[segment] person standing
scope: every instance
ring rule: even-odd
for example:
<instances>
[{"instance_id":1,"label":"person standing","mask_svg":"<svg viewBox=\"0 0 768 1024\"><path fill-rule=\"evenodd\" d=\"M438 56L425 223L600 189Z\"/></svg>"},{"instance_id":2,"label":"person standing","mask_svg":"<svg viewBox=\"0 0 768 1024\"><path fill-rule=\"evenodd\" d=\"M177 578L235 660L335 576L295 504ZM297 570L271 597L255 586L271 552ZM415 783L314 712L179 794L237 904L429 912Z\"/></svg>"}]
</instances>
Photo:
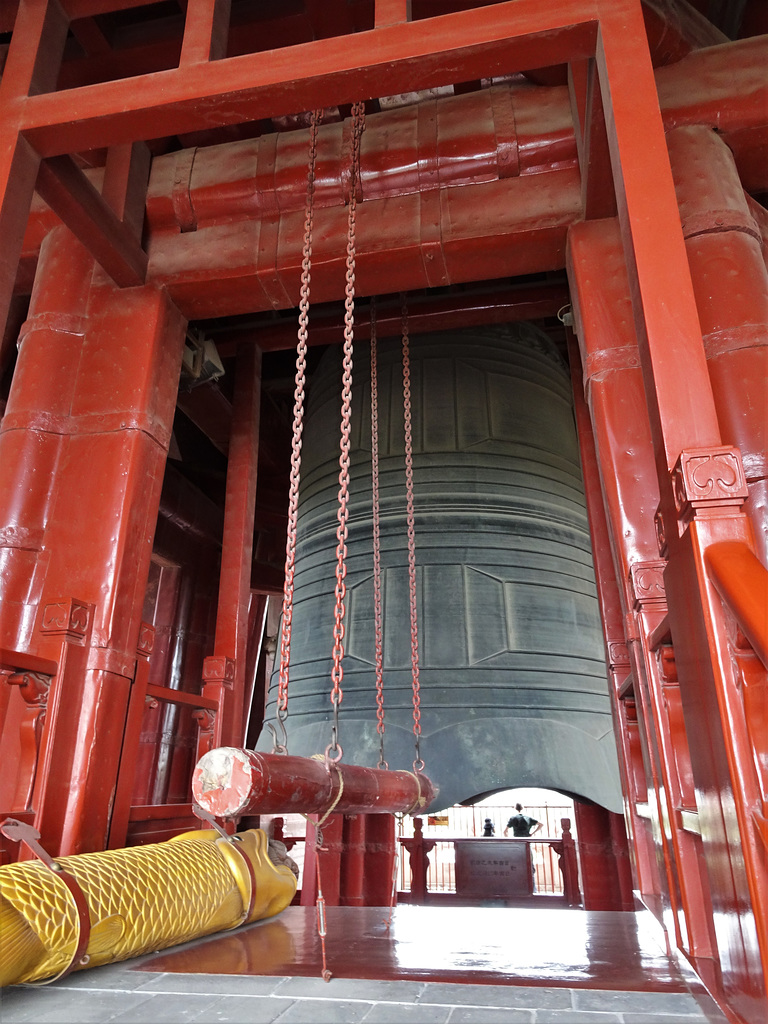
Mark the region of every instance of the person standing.
<instances>
[{"instance_id":1,"label":"person standing","mask_svg":"<svg viewBox=\"0 0 768 1024\"><path fill-rule=\"evenodd\" d=\"M529 837L533 835L543 827L542 823L535 819L527 815L523 814L523 808L521 804L517 803L514 808L518 813L510 818L504 830L504 837L508 836L508 831L511 826L514 837Z\"/></svg>"}]
</instances>

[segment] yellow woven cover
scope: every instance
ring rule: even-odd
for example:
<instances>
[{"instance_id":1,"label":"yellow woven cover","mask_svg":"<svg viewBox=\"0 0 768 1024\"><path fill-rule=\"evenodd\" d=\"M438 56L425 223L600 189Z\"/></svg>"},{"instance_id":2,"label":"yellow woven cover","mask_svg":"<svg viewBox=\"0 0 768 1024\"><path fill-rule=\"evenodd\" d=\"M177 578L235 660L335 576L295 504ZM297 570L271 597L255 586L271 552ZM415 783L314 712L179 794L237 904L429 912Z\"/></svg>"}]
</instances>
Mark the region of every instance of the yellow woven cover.
<instances>
[{"instance_id":1,"label":"yellow woven cover","mask_svg":"<svg viewBox=\"0 0 768 1024\"><path fill-rule=\"evenodd\" d=\"M88 967L118 961L242 924L251 884L245 865L229 843L212 831L197 831L160 844L57 858L62 867L76 878L88 901L92 930L87 949ZM77 916L72 898L63 882L41 863L32 860L0 867L0 932L3 949L0 984L5 985L51 978L67 966L77 945ZM253 864L256 881L256 902L249 921L276 915L292 901L297 882L288 867L272 864L267 855L268 839L261 829L240 833L238 846Z\"/></svg>"}]
</instances>

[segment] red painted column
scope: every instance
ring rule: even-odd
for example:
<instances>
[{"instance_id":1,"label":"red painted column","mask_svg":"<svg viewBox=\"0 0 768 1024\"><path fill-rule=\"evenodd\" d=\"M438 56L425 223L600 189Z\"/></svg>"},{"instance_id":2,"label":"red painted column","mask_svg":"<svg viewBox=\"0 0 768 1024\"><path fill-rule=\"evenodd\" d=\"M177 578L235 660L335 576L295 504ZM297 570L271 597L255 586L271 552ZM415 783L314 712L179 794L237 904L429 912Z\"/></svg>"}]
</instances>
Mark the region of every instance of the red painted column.
<instances>
[{"instance_id":1,"label":"red painted column","mask_svg":"<svg viewBox=\"0 0 768 1024\"><path fill-rule=\"evenodd\" d=\"M233 415L228 460L223 543L214 653L204 661L204 695L219 700L219 709L211 736L202 732L197 752L199 757L212 745L240 745L245 742L244 714L251 572L258 458L261 379L261 352L256 345L241 345L238 351Z\"/></svg>"},{"instance_id":2,"label":"red painted column","mask_svg":"<svg viewBox=\"0 0 768 1024\"><path fill-rule=\"evenodd\" d=\"M723 443L704 349L653 75L643 37L641 7L635 0L598 0L600 28L596 53L636 329L659 483L660 509L660 553L667 561L664 578L668 609L666 624L674 649L681 701L689 740L702 844L713 903L713 923L722 974L721 1001L746 1021L763 1022L768 1010L768 868L765 844L768 800L763 751L754 747L734 653L740 642L707 569L707 549L725 541L754 550L751 524L741 509L748 495L740 452Z\"/></svg>"},{"instance_id":3,"label":"red painted column","mask_svg":"<svg viewBox=\"0 0 768 1024\"><path fill-rule=\"evenodd\" d=\"M768 273L763 256L761 232L745 196L731 151L713 130L700 125L676 128L667 135L671 163L717 415L724 444L732 445L740 450L749 492L745 508L752 520L759 557L768 565L768 392Z\"/></svg>"},{"instance_id":4,"label":"red painted column","mask_svg":"<svg viewBox=\"0 0 768 1024\"><path fill-rule=\"evenodd\" d=\"M364 882L366 867L366 814L344 815L343 846L340 864L340 906L364 906Z\"/></svg>"},{"instance_id":5,"label":"red painted column","mask_svg":"<svg viewBox=\"0 0 768 1024\"><path fill-rule=\"evenodd\" d=\"M323 894L327 905L389 907L395 854L395 816L382 814L363 814L347 815L335 814L330 816L322 827L322 849L318 852L315 842L315 830L312 824L319 816L312 814L308 830L301 898L301 905L313 905L317 897L316 865L319 856Z\"/></svg>"},{"instance_id":6,"label":"red painted column","mask_svg":"<svg viewBox=\"0 0 768 1024\"><path fill-rule=\"evenodd\" d=\"M29 579L39 578L38 590L19 604L28 604L27 619L34 613L32 632L15 613L17 640L39 655L62 660L52 691L33 801L37 826L51 852L70 853L105 847L129 694L135 671L142 607L167 451L173 420L185 323L161 290L148 287L120 291L98 271L90 282L91 262L66 229L58 228L46 240L3 431L17 454L18 476L11 478L8 499L21 507L20 527L37 532L37 552ZM44 480L43 494L27 495L27 480ZM4 461L3 475L14 472Z\"/></svg>"},{"instance_id":7,"label":"red painted column","mask_svg":"<svg viewBox=\"0 0 768 1024\"><path fill-rule=\"evenodd\" d=\"M625 572L626 555L622 541L626 542L627 531L619 538L616 569L613 560L614 535L607 520L594 434L584 390L583 370L577 338L568 330L568 348L573 384L574 406L601 617L604 631L609 684L611 688L614 723L625 802L626 821L632 840L632 849L638 888L645 898L654 903L660 898L659 874L650 823L638 812L638 807L648 803L648 790L625 627L626 603L623 585L617 583L616 571ZM604 448L607 439L603 432L609 421L600 417L600 399L612 378L618 386L620 362L609 371L613 359L600 348L605 341L604 333L614 338L622 336L614 332L602 332L591 320L589 326L578 316L585 356L591 362L601 354L605 362L600 371L601 383L588 381L590 399L595 407L595 420L601 431L601 440ZM621 492L626 486L626 476L608 479L605 486ZM613 516L625 508L620 496L609 508ZM643 420L623 424L630 429L642 431ZM573 283L578 282L578 274L572 270ZM619 385L625 398L629 391ZM618 452L612 452L609 457L617 458ZM614 296L613 308L620 297ZM645 446L650 457L650 443Z\"/></svg>"},{"instance_id":8,"label":"red painted column","mask_svg":"<svg viewBox=\"0 0 768 1024\"><path fill-rule=\"evenodd\" d=\"M66 420L74 395L77 363L83 344L93 261L63 228L51 233L41 249L40 268L33 292L27 320L22 329L17 365L0 434L0 573L2 580L2 615L0 619L0 645L13 650L28 648L32 641L48 556L44 554L44 536L54 510L56 475L66 443L66 434L54 427Z\"/></svg>"},{"instance_id":9,"label":"red painted column","mask_svg":"<svg viewBox=\"0 0 768 1024\"><path fill-rule=\"evenodd\" d=\"M654 837L664 890L647 889L648 878L640 880L643 899L667 924L679 945L697 957L713 956L708 885L701 875L701 838L684 828L682 811L696 811L687 738L681 715L676 716L677 679L664 680L653 634L666 614L663 572L665 563L659 559L654 519L659 494L636 337L632 322L629 280L625 268L618 223L614 220L592 221L573 227L569 239L568 266L574 294L574 308L601 482L624 615L624 632L627 642L626 678L619 687L625 744L629 751L642 747L645 770L645 800L636 804L634 836ZM636 772L633 780L637 798L644 787ZM647 820L638 821L642 810Z\"/></svg>"},{"instance_id":10,"label":"red painted column","mask_svg":"<svg viewBox=\"0 0 768 1024\"><path fill-rule=\"evenodd\" d=\"M389 906L392 895L393 877L396 849L396 824L394 815L370 814L365 816L365 868L363 892L365 906Z\"/></svg>"},{"instance_id":11,"label":"red painted column","mask_svg":"<svg viewBox=\"0 0 768 1024\"><path fill-rule=\"evenodd\" d=\"M632 909L632 905L627 906L627 894L624 888L628 863L628 853L625 834L618 816L597 805L589 805L575 800L574 808L583 894L583 905L585 910L610 910L614 911Z\"/></svg>"}]
</instances>

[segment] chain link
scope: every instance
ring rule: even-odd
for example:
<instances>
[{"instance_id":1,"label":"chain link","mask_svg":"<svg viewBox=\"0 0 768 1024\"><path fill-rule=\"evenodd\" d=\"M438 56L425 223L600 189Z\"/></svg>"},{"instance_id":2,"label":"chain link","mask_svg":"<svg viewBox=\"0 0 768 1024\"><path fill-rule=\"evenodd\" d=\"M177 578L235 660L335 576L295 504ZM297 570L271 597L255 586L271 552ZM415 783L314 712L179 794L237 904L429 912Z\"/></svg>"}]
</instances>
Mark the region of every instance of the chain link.
<instances>
[{"instance_id":1,"label":"chain link","mask_svg":"<svg viewBox=\"0 0 768 1024\"><path fill-rule=\"evenodd\" d=\"M351 412L356 243L355 239L357 195L359 183L360 142L364 124L364 102L352 104L352 161L348 215L343 358L339 488L338 497L337 558L335 596L336 600L333 636L334 642L332 653L333 664L331 674L332 683L331 700L333 707L332 742L326 753L327 758L330 750L337 750L338 756L329 760L338 760L341 755L338 738L339 724L339 706L343 699L343 666L345 628L344 623L347 567L346 560L347 555Z\"/></svg>"},{"instance_id":2,"label":"chain link","mask_svg":"<svg viewBox=\"0 0 768 1024\"><path fill-rule=\"evenodd\" d=\"M303 431L309 303L311 271L315 178L318 129L321 111L313 110L310 124L310 148L307 173L307 194L306 198L296 366L287 537L280 651L279 676L276 716L281 735L280 740L272 727L274 753L287 753L287 737L285 723L288 713L288 692L297 527L297 515Z\"/></svg>"},{"instance_id":3,"label":"chain link","mask_svg":"<svg viewBox=\"0 0 768 1024\"><path fill-rule=\"evenodd\" d=\"M371 408L371 459L372 495L373 574L375 665L376 696L377 708L377 732L379 736L379 757L378 768L388 768L384 755L385 720L383 678L383 641L381 583L379 469L378 416L378 379L377 356L376 315L376 301L374 295L371 299L370 314Z\"/></svg>"},{"instance_id":4,"label":"chain link","mask_svg":"<svg viewBox=\"0 0 768 1024\"><path fill-rule=\"evenodd\" d=\"M402 330L403 394L405 446L406 506L407 522L410 621L411 637L413 707L413 729L415 740L415 752L414 771L423 771L424 763L420 755L421 726L417 605L414 504L413 483L413 456L408 312L405 296L401 295Z\"/></svg>"}]
</instances>

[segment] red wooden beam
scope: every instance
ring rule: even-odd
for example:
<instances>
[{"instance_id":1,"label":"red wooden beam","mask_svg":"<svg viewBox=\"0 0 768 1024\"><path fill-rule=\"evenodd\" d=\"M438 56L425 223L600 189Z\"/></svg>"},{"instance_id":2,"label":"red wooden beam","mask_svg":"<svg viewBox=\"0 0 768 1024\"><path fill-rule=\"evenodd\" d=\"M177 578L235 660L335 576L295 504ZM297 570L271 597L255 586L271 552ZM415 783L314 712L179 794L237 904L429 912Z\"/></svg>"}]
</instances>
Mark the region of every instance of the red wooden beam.
<instances>
[{"instance_id":1,"label":"red wooden beam","mask_svg":"<svg viewBox=\"0 0 768 1024\"><path fill-rule=\"evenodd\" d=\"M231 4L231 0L199 0L187 6L184 34L179 64L182 66L218 60L226 56Z\"/></svg>"},{"instance_id":2,"label":"red wooden beam","mask_svg":"<svg viewBox=\"0 0 768 1024\"><path fill-rule=\"evenodd\" d=\"M216 818L233 818L252 813L323 813L332 810L336 814L377 813L420 813L434 801L438 789L425 774L408 771L379 769L337 763L326 766L325 761L282 754L268 754L232 747L217 747L200 758L193 774L192 790L194 800Z\"/></svg>"},{"instance_id":3,"label":"red wooden beam","mask_svg":"<svg viewBox=\"0 0 768 1024\"><path fill-rule=\"evenodd\" d=\"M375 0L375 27L378 28L385 26L407 22L411 20L411 0Z\"/></svg>"},{"instance_id":4,"label":"red wooden beam","mask_svg":"<svg viewBox=\"0 0 768 1024\"><path fill-rule=\"evenodd\" d=\"M101 193L101 197L113 212L119 221L123 222L135 239L140 242L142 237L147 190L151 161L151 155L146 143L138 142L132 145L126 144L108 148Z\"/></svg>"},{"instance_id":5,"label":"red wooden beam","mask_svg":"<svg viewBox=\"0 0 768 1024\"><path fill-rule=\"evenodd\" d=\"M505 323L553 317L569 300L568 287L563 281L523 287L509 286L478 293L467 292L435 299L414 298L409 300L408 318L411 333L428 333L494 323ZM233 346L242 341L250 341L259 345L262 351L277 351L296 347L297 323L287 319L281 322L250 323L240 328L228 328L223 334L215 334L217 349L222 356L231 355ZM341 343L344 319L337 310L323 313L314 310L308 328L308 342L310 346ZM377 304L377 333L380 338L399 336L403 328L400 299L378 299ZM365 339L370 337L370 314L368 308L360 306L355 310L355 338Z\"/></svg>"},{"instance_id":6,"label":"red wooden beam","mask_svg":"<svg viewBox=\"0 0 768 1024\"><path fill-rule=\"evenodd\" d=\"M356 290L361 295L411 291L439 283L443 285L558 270L564 266L566 230L580 216L580 183L577 171L566 168L545 174L504 179L475 185L401 197L394 212L387 198L358 204ZM167 288L173 299L189 318L250 313L271 308L289 308L298 304L303 223L299 215L273 216L158 237L151 243L149 277ZM346 214L343 205L316 210L312 286L315 302L336 301L343 291Z\"/></svg>"},{"instance_id":7,"label":"red wooden beam","mask_svg":"<svg viewBox=\"0 0 768 1024\"><path fill-rule=\"evenodd\" d=\"M665 483L683 447L718 445L721 439L711 391L654 78L648 51L640 42L643 30L639 3L600 1L601 24L596 54L625 254L633 287L633 303L657 461ZM662 501L671 500L671 492L662 490Z\"/></svg>"},{"instance_id":8,"label":"red wooden beam","mask_svg":"<svg viewBox=\"0 0 768 1024\"><path fill-rule=\"evenodd\" d=\"M333 38L217 61L215 76L205 63L36 97L26 103L19 127L44 156L187 132L320 107L487 77L590 56L594 51L596 21L595 0L562 0L558 5L542 7L540 0L512 0L484 8L359 33L339 39Z\"/></svg>"},{"instance_id":9,"label":"red wooden beam","mask_svg":"<svg viewBox=\"0 0 768 1024\"><path fill-rule=\"evenodd\" d=\"M41 161L37 179L36 188L41 197L70 229L118 285L128 287L142 284L146 278L147 257L131 229L119 219L70 156L57 156Z\"/></svg>"},{"instance_id":10,"label":"red wooden beam","mask_svg":"<svg viewBox=\"0 0 768 1024\"><path fill-rule=\"evenodd\" d=\"M710 546L705 554L705 561L719 594L733 613L740 627L764 665L768 669L768 571L747 544L735 541L724 541Z\"/></svg>"},{"instance_id":11,"label":"red wooden beam","mask_svg":"<svg viewBox=\"0 0 768 1024\"><path fill-rule=\"evenodd\" d=\"M602 103L594 60L569 63L569 86L574 123L577 127L576 138L581 175L582 205L585 219L612 217L616 211L616 199L612 181L610 157Z\"/></svg>"},{"instance_id":12,"label":"red wooden beam","mask_svg":"<svg viewBox=\"0 0 768 1024\"><path fill-rule=\"evenodd\" d=\"M0 118L0 238L3 242L0 246L0 335L4 335L18 269L19 260L40 161L39 157L23 137L16 135L12 128L6 130Z\"/></svg>"},{"instance_id":13,"label":"red wooden beam","mask_svg":"<svg viewBox=\"0 0 768 1024\"><path fill-rule=\"evenodd\" d=\"M0 81L0 104L7 104L11 98L22 98L55 89L67 34L69 20L58 0L20 0L8 54Z\"/></svg>"}]
</instances>

